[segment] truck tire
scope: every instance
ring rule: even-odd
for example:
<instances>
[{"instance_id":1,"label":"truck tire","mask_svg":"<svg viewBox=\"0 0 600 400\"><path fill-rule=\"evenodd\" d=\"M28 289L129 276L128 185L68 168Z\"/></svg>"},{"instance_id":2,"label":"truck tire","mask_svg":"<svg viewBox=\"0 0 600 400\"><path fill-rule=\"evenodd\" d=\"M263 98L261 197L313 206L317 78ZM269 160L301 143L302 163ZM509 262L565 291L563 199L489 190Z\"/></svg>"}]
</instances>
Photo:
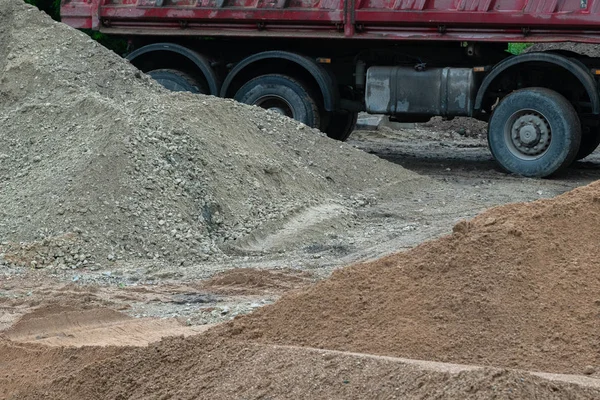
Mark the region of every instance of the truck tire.
<instances>
[{"instance_id":1,"label":"truck tire","mask_svg":"<svg viewBox=\"0 0 600 400\"><path fill-rule=\"evenodd\" d=\"M581 125L576 111L566 98L554 91L544 88L527 88L515 91L505 97L494 110L489 122L488 133L488 143L492 154L498 163L507 171L527 177L547 177L570 165L576 157L581 141Z\"/></svg>"},{"instance_id":2,"label":"truck tire","mask_svg":"<svg viewBox=\"0 0 600 400\"><path fill-rule=\"evenodd\" d=\"M320 117L316 103L309 91L302 83L288 76L275 74L270 74L257 77L244 84L237 92L234 97L236 101L247 104L254 105L277 112L301 122L310 127L319 128Z\"/></svg>"},{"instance_id":3,"label":"truck tire","mask_svg":"<svg viewBox=\"0 0 600 400\"><path fill-rule=\"evenodd\" d=\"M358 112L335 112L330 114L330 120L328 126L325 130L326 135L331 138L337 140L341 141L345 141L350 135L354 130L357 122Z\"/></svg>"},{"instance_id":4,"label":"truck tire","mask_svg":"<svg viewBox=\"0 0 600 400\"><path fill-rule=\"evenodd\" d=\"M590 132L582 135L581 142L578 152L575 158L576 161L584 158L588 156L593 153L600 144L600 128L597 127L593 128L592 127Z\"/></svg>"},{"instance_id":5,"label":"truck tire","mask_svg":"<svg viewBox=\"0 0 600 400\"><path fill-rule=\"evenodd\" d=\"M189 75L180 71L172 69L158 69L146 72L150 76L164 87L169 90L178 92L179 91L197 93L207 94L208 92L199 82Z\"/></svg>"}]
</instances>

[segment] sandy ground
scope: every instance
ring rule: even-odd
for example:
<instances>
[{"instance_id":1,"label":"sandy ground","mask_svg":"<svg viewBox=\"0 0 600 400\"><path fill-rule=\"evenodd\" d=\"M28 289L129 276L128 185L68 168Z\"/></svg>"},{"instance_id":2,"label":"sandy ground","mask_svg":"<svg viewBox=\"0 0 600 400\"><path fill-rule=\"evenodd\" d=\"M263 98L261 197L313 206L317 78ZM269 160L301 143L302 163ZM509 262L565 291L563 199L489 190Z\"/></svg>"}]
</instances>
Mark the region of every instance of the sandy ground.
<instances>
[{"instance_id":1,"label":"sandy ground","mask_svg":"<svg viewBox=\"0 0 600 400\"><path fill-rule=\"evenodd\" d=\"M264 237L256 237L246 250L231 254L225 262L212 262L170 269L142 263L121 265L119 269L49 271L26 268L10 268L0 270L0 328L5 328L35 307L51 302L60 304L73 301L94 305L108 305L135 317L174 317L190 325L220 322L274 301L286 290L298 288L329 276L334 269L351 263L373 259L404 249L408 249L427 240L449 233L457 222L496 205L549 198L600 179L600 154L595 153L583 161L576 163L561 176L550 179L529 179L505 174L497 168L482 139L467 138L451 132L435 132L421 128L401 131L355 132L349 140L350 144L440 182L439 187L422 192L410 192L392 202L366 205L348 221L347 216L328 213L326 225L319 213L292 221L287 229L293 234L318 229L320 233L294 242L276 232ZM247 273L242 272L220 281L222 286L206 285L204 281L218 274L238 268L250 268ZM271 270L254 277L252 269Z\"/></svg>"},{"instance_id":2,"label":"sandy ground","mask_svg":"<svg viewBox=\"0 0 600 400\"><path fill-rule=\"evenodd\" d=\"M325 232L320 241L300 246L287 239L286 234L257 237L223 263L209 263L172 270L153 269L152 265L135 264L125 265L119 270L46 271L22 268L2 269L0 275L0 337L16 343L56 346L143 346L167 336L194 335L219 322L226 321L275 301L284 293L308 286L328 276L338 267L359 261L369 260L403 249L411 248L424 241L449 233L456 222L495 205L548 198L600 179L600 155L595 154L576 164L561 176L552 179L536 180L507 175L496 167L482 139L466 138L451 131L439 132L419 128L403 131L355 132L349 140L350 144L440 182L439 189L408 193L392 202L367 205L352 217L352 223L342 229L335 212L314 213L292 221L287 229L289 235L317 228ZM586 387L598 387L598 381L593 378L542 375L543 379L578 383ZM415 364L405 360L391 360L395 362ZM348 217L341 215L345 224Z\"/></svg>"}]
</instances>

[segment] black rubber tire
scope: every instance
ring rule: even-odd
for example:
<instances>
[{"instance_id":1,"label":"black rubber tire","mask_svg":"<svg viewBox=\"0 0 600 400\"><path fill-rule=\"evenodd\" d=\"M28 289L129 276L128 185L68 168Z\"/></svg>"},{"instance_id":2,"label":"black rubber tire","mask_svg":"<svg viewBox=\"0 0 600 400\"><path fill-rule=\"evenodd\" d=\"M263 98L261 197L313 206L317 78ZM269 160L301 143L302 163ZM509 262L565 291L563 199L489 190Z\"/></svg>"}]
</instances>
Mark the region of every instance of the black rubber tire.
<instances>
[{"instance_id":1,"label":"black rubber tire","mask_svg":"<svg viewBox=\"0 0 600 400\"><path fill-rule=\"evenodd\" d=\"M208 92L198 81L191 76L183 72L172 69L159 69L150 71L146 72L150 76L164 87L169 90L177 92L187 92L207 94Z\"/></svg>"},{"instance_id":2,"label":"black rubber tire","mask_svg":"<svg viewBox=\"0 0 600 400\"><path fill-rule=\"evenodd\" d=\"M579 149L581 141L581 127L579 118L575 110L568 100L557 92L544 88L527 88L512 92L503 99L494 110L489 122L488 131L488 143L492 154L501 167L510 172L527 177L547 177L563 169L572 163ZM529 159L525 156L517 156L511 148L510 140L505 137L505 125L509 124L514 115L525 110L541 114L545 119L550 128L550 142L546 150L541 154Z\"/></svg>"},{"instance_id":3,"label":"black rubber tire","mask_svg":"<svg viewBox=\"0 0 600 400\"><path fill-rule=\"evenodd\" d=\"M299 121L312 128L319 128L320 124L320 116L316 102L305 85L289 76L274 74L260 76L253 79L244 84L237 92L234 97L235 100L242 103L261 106L269 101L275 103L279 100L284 115ZM264 106L264 108L272 108L270 107Z\"/></svg>"},{"instance_id":4,"label":"black rubber tire","mask_svg":"<svg viewBox=\"0 0 600 400\"><path fill-rule=\"evenodd\" d=\"M350 135L354 130L357 122L358 114L357 112L336 112L334 113L330 113L330 117L328 126L325 130L326 135L331 138L337 140L341 141L345 141Z\"/></svg>"},{"instance_id":5,"label":"black rubber tire","mask_svg":"<svg viewBox=\"0 0 600 400\"><path fill-rule=\"evenodd\" d=\"M591 154L597 149L600 144L600 128L596 127L591 129L590 127L591 131L587 133L582 135L581 142L578 152L575 158L575 161L583 159Z\"/></svg>"}]
</instances>

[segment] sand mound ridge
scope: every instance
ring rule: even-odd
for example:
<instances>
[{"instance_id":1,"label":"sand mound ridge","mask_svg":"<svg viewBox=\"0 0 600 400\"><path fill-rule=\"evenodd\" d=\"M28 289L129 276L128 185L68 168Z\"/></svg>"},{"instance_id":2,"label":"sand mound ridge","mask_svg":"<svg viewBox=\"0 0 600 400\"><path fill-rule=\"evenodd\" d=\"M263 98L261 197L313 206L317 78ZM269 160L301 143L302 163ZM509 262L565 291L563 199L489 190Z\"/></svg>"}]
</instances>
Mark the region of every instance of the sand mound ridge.
<instances>
[{"instance_id":1,"label":"sand mound ridge","mask_svg":"<svg viewBox=\"0 0 600 400\"><path fill-rule=\"evenodd\" d=\"M120 355L108 358L92 353L95 348L79 349L81 360L97 358L97 362L87 364L75 363L70 372L50 381L21 384L24 390L13 392L21 399L101 399L130 398L161 399L165 398L192 399L204 398L219 399L274 398L283 399L313 398L318 399L381 399L398 398L421 399L437 398L444 399L561 399L568 398L593 399L598 397L600 390L592 385L575 386L569 383L547 380L524 372L495 369L483 369L461 366L422 366L401 360L365 355L324 351L294 347L283 347L231 341L211 334L184 339L170 338L144 348L125 348ZM61 366L61 358L54 350L46 350L42 354Z\"/></svg>"},{"instance_id":2,"label":"sand mound ridge","mask_svg":"<svg viewBox=\"0 0 600 400\"><path fill-rule=\"evenodd\" d=\"M200 284L198 287L211 293L224 294L257 294L280 293L310 285L315 279L311 274L306 271L301 271L289 269L273 270L250 268L237 268L218 274Z\"/></svg>"},{"instance_id":3,"label":"sand mound ridge","mask_svg":"<svg viewBox=\"0 0 600 400\"><path fill-rule=\"evenodd\" d=\"M291 216L313 206L325 203L347 208L370 201L374 188L389 185L417 186L424 179L400 167L325 137L319 132L287 118L236 102L206 96L167 92L120 57L97 44L86 35L54 21L18 0L0 0L0 142L0 235L5 262L18 265L74 267L110 261L160 260L176 265L215 258L253 232L274 229Z\"/></svg>"},{"instance_id":4,"label":"sand mound ridge","mask_svg":"<svg viewBox=\"0 0 600 400\"><path fill-rule=\"evenodd\" d=\"M263 342L307 346L440 361L489 365L566 373L582 373L587 366L600 367L600 273L598 269L600 224L600 183L595 183L552 199L494 208L471 220L458 223L452 235L423 244L412 250L375 261L338 270L331 278L305 291L285 296L277 303L235 320L228 327L229 334L236 339L248 339Z\"/></svg>"},{"instance_id":5,"label":"sand mound ridge","mask_svg":"<svg viewBox=\"0 0 600 400\"><path fill-rule=\"evenodd\" d=\"M11 342L43 344L49 346L61 346L65 347L80 346L144 346L150 343L158 341L163 337L196 334L201 331L206 330L206 326L191 328L174 319L133 318L110 308L95 308L83 309L73 306L52 305L40 307L34 311L23 316L8 329L3 331L2 335Z\"/></svg>"}]
</instances>

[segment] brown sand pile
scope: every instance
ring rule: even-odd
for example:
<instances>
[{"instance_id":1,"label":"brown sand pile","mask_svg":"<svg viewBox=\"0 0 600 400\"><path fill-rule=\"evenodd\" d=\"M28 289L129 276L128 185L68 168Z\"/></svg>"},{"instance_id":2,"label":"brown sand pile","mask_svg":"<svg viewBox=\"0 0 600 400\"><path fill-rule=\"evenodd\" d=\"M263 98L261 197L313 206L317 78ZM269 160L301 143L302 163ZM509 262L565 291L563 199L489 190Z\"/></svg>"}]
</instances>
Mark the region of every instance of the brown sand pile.
<instances>
[{"instance_id":1,"label":"brown sand pile","mask_svg":"<svg viewBox=\"0 0 600 400\"><path fill-rule=\"evenodd\" d=\"M369 263L336 271L331 278L303 292L284 296L278 303L232 321L228 329L230 335L238 340L247 339L263 342L324 348L441 361L510 367L566 373L593 373L600 368L600 184L595 183L552 199L498 207L485 212L471 221L457 224L452 235L422 245L412 250Z\"/></svg>"},{"instance_id":2,"label":"brown sand pile","mask_svg":"<svg viewBox=\"0 0 600 400\"><path fill-rule=\"evenodd\" d=\"M310 349L290 348L226 341L214 335L186 338L171 338L142 349L124 349L119 356L101 360L86 367L80 362L74 365L70 372L50 381L36 382L29 374L27 384L21 383L22 390L7 391L20 399L207 399L402 399L566 399L592 399L600 397L600 389L550 381L521 372L503 370L429 366L424 368L394 360L363 355L344 354ZM10 377L17 371L23 371L23 366L15 362L5 376ZM46 350L51 354L56 357L55 350ZM62 361L54 359L57 366Z\"/></svg>"},{"instance_id":3,"label":"brown sand pile","mask_svg":"<svg viewBox=\"0 0 600 400\"><path fill-rule=\"evenodd\" d=\"M205 326L191 328L176 319L142 318L133 318L113 309L96 307L88 309L70 306L51 305L41 307L30 313L24 315L15 322L12 326L1 333L5 338L14 342L44 344L43 345L68 347L73 346L144 346L168 336L191 335L207 330Z\"/></svg>"},{"instance_id":4,"label":"brown sand pile","mask_svg":"<svg viewBox=\"0 0 600 400\"><path fill-rule=\"evenodd\" d=\"M199 288L210 293L232 295L271 294L281 293L302 287L309 286L315 279L309 272L290 269L273 270L250 268L237 268L220 273L209 279L200 283Z\"/></svg>"},{"instance_id":5,"label":"brown sand pile","mask_svg":"<svg viewBox=\"0 0 600 400\"><path fill-rule=\"evenodd\" d=\"M51 382L72 372L80 370L90 364L114 357L124 352L124 348L114 347L92 347L84 348L62 347L48 347L40 345L26 344L17 344L4 340L0 337L0 399L15 398L11 396L18 392L25 391L37 386Z\"/></svg>"},{"instance_id":6,"label":"brown sand pile","mask_svg":"<svg viewBox=\"0 0 600 400\"><path fill-rule=\"evenodd\" d=\"M9 264L71 268L111 261L142 259L179 264L214 258L254 231L274 229L295 213L322 203L332 203L347 209L364 203L363 194L381 186L396 185L405 191L423 184L424 179L404 169L327 138L297 122L263 110L212 97L168 92L115 54L101 47L82 33L54 21L19 0L0 0L0 179L0 253Z\"/></svg>"}]
</instances>

